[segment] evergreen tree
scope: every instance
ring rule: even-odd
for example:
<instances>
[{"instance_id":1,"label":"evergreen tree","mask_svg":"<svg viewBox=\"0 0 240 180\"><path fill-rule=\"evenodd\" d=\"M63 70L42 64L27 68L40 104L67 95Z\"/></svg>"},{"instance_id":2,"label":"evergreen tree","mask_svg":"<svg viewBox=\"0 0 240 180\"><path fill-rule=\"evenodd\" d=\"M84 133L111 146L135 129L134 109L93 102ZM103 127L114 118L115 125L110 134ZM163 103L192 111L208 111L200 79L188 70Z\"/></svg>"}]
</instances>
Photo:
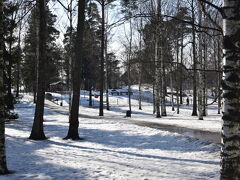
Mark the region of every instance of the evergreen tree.
<instances>
[{"instance_id":1,"label":"evergreen tree","mask_svg":"<svg viewBox=\"0 0 240 180\"><path fill-rule=\"evenodd\" d=\"M28 28L27 33L24 40L25 45L23 50L25 55L23 65L22 71L23 77L23 81L26 91L31 92L36 92L36 84L37 72L36 74L38 52L37 50L38 46L37 41L38 43L37 33L38 35L38 24L37 26L38 20L38 11L35 7L32 11L30 16L28 20ZM59 35L59 31L54 27L56 20L56 16L52 14L52 12L46 7L47 24L46 37L46 49L48 53L46 55L46 69L45 73L47 78L45 84L46 90L50 84L59 80L59 68L58 66L61 59L61 49L57 46L56 41Z\"/></svg>"}]
</instances>

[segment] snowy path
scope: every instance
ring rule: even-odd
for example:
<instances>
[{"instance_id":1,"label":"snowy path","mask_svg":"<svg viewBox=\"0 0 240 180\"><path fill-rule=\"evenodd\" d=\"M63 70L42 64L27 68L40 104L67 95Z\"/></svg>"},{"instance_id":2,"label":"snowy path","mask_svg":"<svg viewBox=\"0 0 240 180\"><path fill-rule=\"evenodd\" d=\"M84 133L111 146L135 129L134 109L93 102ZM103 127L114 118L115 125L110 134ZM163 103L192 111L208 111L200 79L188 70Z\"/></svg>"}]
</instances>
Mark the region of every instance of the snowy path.
<instances>
[{"instance_id":1,"label":"snowy path","mask_svg":"<svg viewBox=\"0 0 240 180\"><path fill-rule=\"evenodd\" d=\"M161 120L157 122L158 121L150 121L148 120L150 119L142 118L146 120L141 120L141 118L133 119L135 118L125 118L117 116L118 117L108 116L103 119L110 119L119 121L123 121L123 122L137 125L142 126L144 126L171 132L182 134L187 136L194 137L200 139L205 139L211 142L218 143L220 144L221 140L221 136L220 132L211 131L202 129L194 129L190 127L184 127L184 125L178 124L170 124L169 126L166 122L162 124ZM45 102L45 106L50 109L56 112L61 114L68 115L68 107L62 107L50 101L46 100ZM78 116L81 118L100 119L102 119L102 117L96 116L97 115L92 115L84 114L84 111L80 112L82 113Z\"/></svg>"},{"instance_id":2,"label":"snowy path","mask_svg":"<svg viewBox=\"0 0 240 180\"><path fill-rule=\"evenodd\" d=\"M57 113L47 108L45 112L45 132L49 139L45 141L34 141L26 139L30 133L32 122L32 118L34 111L33 105L26 100L25 104L21 104L17 109L20 115L20 119L16 122L10 122L7 126L6 132L7 136L7 155L9 168L17 173L2 177L1 180L30 180L35 179L50 180L54 179L58 180L70 180L74 179L81 180L99 180L103 179L128 180L136 179L143 180L167 180L182 179L186 180L207 179L219 179L219 163L220 159L219 154L219 146L213 143L188 137L151 128L139 126L132 124L127 124L122 121L118 121L107 119L81 118L79 131L81 137L85 139L81 141L67 141L61 139L66 135L68 128L68 116L66 115Z\"/></svg>"}]
</instances>

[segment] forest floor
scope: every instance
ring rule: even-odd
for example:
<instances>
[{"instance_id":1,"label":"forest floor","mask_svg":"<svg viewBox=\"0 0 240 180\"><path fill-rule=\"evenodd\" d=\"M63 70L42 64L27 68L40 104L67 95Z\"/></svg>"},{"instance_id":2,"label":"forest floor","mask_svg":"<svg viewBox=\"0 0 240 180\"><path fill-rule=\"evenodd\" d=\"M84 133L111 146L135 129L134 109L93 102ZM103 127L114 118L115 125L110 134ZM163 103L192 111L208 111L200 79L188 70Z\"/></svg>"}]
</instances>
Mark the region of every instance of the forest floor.
<instances>
[{"instance_id":1,"label":"forest floor","mask_svg":"<svg viewBox=\"0 0 240 180\"><path fill-rule=\"evenodd\" d=\"M34 112L34 105L32 102L32 97L25 94L20 103L16 105L16 110L19 114L19 120L8 122L6 126L6 139L8 168L17 172L0 178L4 180L39 179L45 180L58 179L70 180L74 179L85 180L99 180L104 179L129 180L133 179L146 180L167 180L182 179L186 180L207 179L219 179L220 161L220 146L217 142L207 140L183 133L151 127L147 124L140 124L143 122L157 123L163 125L192 129L215 133L219 133L221 129L221 116L217 114L216 105L209 106L208 115L203 121L199 121L197 117L191 117L191 108L187 106L182 106L179 115L168 106L168 116L157 120L152 113L152 106L144 104L142 112L133 100L133 111L132 118L124 118L128 106L117 106L111 107L111 111L105 111L104 117L98 117L98 108L89 108L83 104L87 102L85 95L81 100L83 106L80 106L80 117L79 132L83 140L77 141L65 140L61 139L67 134L68 128L68 122L67 105L64 101L63 107L46 100L44 128L48 140L42 141L34 141L28 139L31 129ZM126 103L126 99L119 97L118 102L122 101Z\"/></svg>"}]
</instances>

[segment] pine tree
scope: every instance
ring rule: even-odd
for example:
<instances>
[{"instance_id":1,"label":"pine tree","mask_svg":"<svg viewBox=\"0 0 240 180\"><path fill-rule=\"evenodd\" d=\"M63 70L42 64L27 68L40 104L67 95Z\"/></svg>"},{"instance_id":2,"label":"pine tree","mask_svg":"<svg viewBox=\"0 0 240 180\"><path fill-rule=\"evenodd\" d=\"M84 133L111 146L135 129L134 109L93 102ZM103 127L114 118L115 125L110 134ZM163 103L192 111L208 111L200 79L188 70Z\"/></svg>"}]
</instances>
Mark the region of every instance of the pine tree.
<instances>
[{"instance_id":1,"label":"pine tree","mask_svg":"<svg viewBox=\"0 0 240 180\"><path fill-rule=\"evenodd\" d=\"M36 140L42 140L46 139L43 128L43 120L44 110L45 90L45 80L46 76L45 75L46 55L46 35L47 31L46 16L46 1L44 0L38 0L37 2L37 6L39 9L39 53L37 71L37 98L35 110L34 120L30 137L28 138Z\"/></svg>"},{"instance_id":2,"label":"pine tree","mask_svg":"<svg viewBox=\"0 0 240 180\"><path fill-rule=\"evenodd\" d=\"M79 103L80 95L81 75L82 64L83 52L83 37L84 31L85 11L85 0L78 2L78 22L77 27L76 42L74 48L75 56L74 54L73 65L72 77L73 87L72 85L73 89L72 95L70 112L69 117L69 128L68 133L65 139L70 139L75 140L80 139L78 131L79 123L78 117L79 115Z\"/></svg>"}]
</instances>

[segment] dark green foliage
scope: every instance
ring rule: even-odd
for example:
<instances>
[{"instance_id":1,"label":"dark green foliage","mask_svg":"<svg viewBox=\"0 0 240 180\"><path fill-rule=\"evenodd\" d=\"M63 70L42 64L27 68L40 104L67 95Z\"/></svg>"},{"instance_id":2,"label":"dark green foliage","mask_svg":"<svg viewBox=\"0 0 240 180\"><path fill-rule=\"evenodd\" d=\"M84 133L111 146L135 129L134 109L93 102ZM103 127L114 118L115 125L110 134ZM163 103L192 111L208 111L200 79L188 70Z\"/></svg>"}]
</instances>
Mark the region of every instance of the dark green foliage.
<instances>
[{"instance_id":1,"label":"dark green foliage","mask_svg":"<svg viewBox=\"0 0 240 180\"><path fill-rule=\"evenodd\" d=\"M35 8L32 12L28 20L28 28L27 33L24 40L25 44L23 51L24 51L24 59L22 71L23 77L23 81L26 91L30 91L30 92L34 91L34 90L36 83L36 75L37 55L37 51L36 53L37 47L37 31L36 33L37 20L38 16L37 15L37 9ZM46 48L47 52L47 60L45 65L46 67L45 77L47 77L46 80L46 88L48 88L50 83L51 83L55 82L59 80L59 63L62 58L61 56L62 52L60 47L57 46L56 41L59 35L59 31L54 27L54 25L56 21L56 16L52 14L52 13L48 8L47 10L47 38L46 36L47 46Z\"/></svg>"}]
</instances>

